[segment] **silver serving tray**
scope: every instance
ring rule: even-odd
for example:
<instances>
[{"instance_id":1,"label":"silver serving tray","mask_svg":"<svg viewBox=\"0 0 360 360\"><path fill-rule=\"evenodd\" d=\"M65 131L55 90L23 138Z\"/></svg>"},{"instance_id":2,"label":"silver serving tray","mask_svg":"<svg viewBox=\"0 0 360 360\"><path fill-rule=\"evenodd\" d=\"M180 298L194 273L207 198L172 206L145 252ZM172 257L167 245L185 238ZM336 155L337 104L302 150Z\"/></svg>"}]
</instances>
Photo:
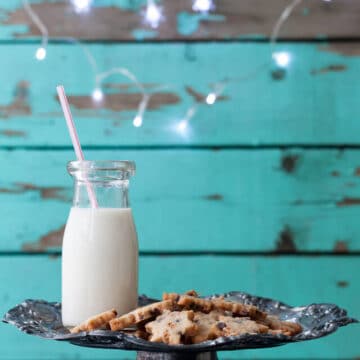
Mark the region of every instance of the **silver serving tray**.
<instances>
[{"instance_id":1,"label":"silver serving tray","mask_svg":"<svg viewBox=\"0 0 360 360\"><path fill-rule=\"evenodd\" d=\"M347 316L347 312L333 304L313 304L306 306L292 307L275 300L254 296L241 292L230 292L222 295L228 300L257 306L262 310L270 314L279 316L281 320L297 321L304 328L301 333L293 337L289 337L282 335L258 334L248 334L221 338L192 345L171 345L150 342L136 337L125 332L113 332L105 330L98 330L87 333L70 334L69 330L62 325L61 316L61 304L56 302L48 302L41 300L27 300L11 309L4 315L3 322L16 326L20 331L47 339L70 342L75 345L90 347L132 350L143 352L167 352L171 353L186 352L194 352L198 353L231 350L272 347L297 342L319 338L335 332L338 328L358 321ZM157 301L144 296L139 296L139 307ZM207 298L215 297L220 295L214 295Z\"/></svg>"}]
</instances>

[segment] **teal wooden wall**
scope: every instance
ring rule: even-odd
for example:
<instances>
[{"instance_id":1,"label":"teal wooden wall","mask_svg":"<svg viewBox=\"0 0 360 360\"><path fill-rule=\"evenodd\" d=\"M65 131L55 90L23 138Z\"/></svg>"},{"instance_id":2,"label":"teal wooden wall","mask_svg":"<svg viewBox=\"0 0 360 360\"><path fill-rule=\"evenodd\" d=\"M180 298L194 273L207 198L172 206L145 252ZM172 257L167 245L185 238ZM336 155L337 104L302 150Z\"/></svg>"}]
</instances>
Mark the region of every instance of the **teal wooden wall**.
<instances>
[{"instance_id":1,"label":"teal wooden wall","mask_svg":"<svg viewBox=\"0 0 360 360\"><path fill-rule=\"evenodd\" d=\"M276 48L291 52L292 61L284 76L279 78L271 65L253 78L240 82L234 81L270 58L269 34L275 20L288 1L269 0L216 1L216 8L210 16L193 14L190 0L162 2L167 19L154 31L141 22L142 1L96 0L90 14L75 14L68 0L32 1L34 9L48 26L50 35L56 37L72 36L84 40L98 62L100 71L116 66L128 67L147 88L167 86L152 97L141 128L134 128L132 122L141 95L133 85L119 76L110 77L104 87L106 95L102 106L95 105L91 99L93 80L90 67L79 44L51 40L46 60L40 63L33 58L39 43L39 32L27 17L20 0L3 0L0 5L0 228L0 313L28 297L60 300L60 253L63 229L72 196L71 181L65 170L66 162L74 157L55 91L57 83L63 83L68 93L86 155L90 159L134 159L137 164L137 174L132 183L131 196L140 239L140 292L159 298L163 290L199 289L203 294L239 290L280 299L296 306L316 302L333 302L348 309L351 316L359 318L360 215L360 3L356 0L326 2L304 0L282 30L282 40ZM0 359L82 360L91 359L134 359L135 353L85 349L37 339L21 334L10 326L0 325ZM325 339L275 349L220 353L220 359L356 359L360 357L359 328L354 324ZM222 97L212 106L200 106L190 125L187 136L176 131L176 125L189 107L211 91L211 84L223 79L231 80Z\"/></svg>"}]
</instances>

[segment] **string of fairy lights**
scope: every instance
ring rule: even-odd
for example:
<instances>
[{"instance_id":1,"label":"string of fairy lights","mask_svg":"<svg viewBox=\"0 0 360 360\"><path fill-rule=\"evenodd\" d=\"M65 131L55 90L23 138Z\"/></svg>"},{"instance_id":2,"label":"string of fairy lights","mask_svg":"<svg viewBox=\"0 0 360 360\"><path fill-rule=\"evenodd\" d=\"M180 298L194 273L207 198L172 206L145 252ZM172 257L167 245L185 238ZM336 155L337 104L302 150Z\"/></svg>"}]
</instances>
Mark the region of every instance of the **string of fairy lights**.
<instances>
[{"instance_id":1,"label":"string of fairy lights","mask_svg":"<svg viewBox=\"0 0 360 360\"><path fill-rule=\"evenodd\" d=\"M262 71L274 64L279 68L287 68L291 61L291 54L286 51L276 51L276 45L281 28L288 19L294 10L303 0L289 0L289 4L285 7L277 19L271 32L270 41L270 56L261 64L255 67L247 73L229 80L218 81L213 84L212 89L201 101L194 101L190 107L186 110L185 114L177 124L175 128L179 133L185 132L188 127L189 123L198 111L199 106L213 106L219 98L224 92L230 83L239 82L249 79L256 76ZM89 63L92 69L94 77L94 87L91 94L93 101L101 105L104 99L103 84L106 79L111 76L117 74L126 78L134 85L141 95L136 114L133 119L133 123L134 127L141 127L152 95L159 91L169 88L169 85L161 86L147 90L135 75L135 74L128 69L123 67L114 67L102 72L99 71L96 59L86 45L80 41L74 38L62 38L62 40L66 40L74 43L80 46L86 59ZM23 5L24 9L41 34L41 42L35 53L35 57L38 61L42 61L46 59L49 39L56 39L50 36L48 29L44 23L33 9L28 0L23 0ZM138 13L142 18L143 24L154 29L158 28L166 19L163 6L154 0L147 0L145 7ZM214 0L193 0L192 6L192 10L199 13L206 14L216 9L216 5ZM91 11L94 0L69 0L75 12L80 16ZM329 2L333 0L321 0L327 2Z\"/></svg>"}]
</instances>

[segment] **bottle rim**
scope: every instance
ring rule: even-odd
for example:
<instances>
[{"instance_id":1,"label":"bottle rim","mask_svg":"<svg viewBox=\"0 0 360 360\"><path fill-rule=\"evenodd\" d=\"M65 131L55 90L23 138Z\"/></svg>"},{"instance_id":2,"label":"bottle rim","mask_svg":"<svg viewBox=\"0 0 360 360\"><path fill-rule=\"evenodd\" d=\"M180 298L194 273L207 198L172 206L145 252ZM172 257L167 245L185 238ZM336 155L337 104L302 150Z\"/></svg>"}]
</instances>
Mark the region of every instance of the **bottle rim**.
<instances>
[{"instance_id":1,"label":"bottle rim","mask_svg":"<svg viewBox=\"0 0 360 360\"><path fill-rule=\"evenodd\" d=\"M84 160L82 161L76 160L74 161L69 161L67 164L67 169L69 173L80 171L90 172L93 171L122 171L127 173L132 176L135 172L136 167L134 161L126 160Z\"/></svg>"}]
</instances>

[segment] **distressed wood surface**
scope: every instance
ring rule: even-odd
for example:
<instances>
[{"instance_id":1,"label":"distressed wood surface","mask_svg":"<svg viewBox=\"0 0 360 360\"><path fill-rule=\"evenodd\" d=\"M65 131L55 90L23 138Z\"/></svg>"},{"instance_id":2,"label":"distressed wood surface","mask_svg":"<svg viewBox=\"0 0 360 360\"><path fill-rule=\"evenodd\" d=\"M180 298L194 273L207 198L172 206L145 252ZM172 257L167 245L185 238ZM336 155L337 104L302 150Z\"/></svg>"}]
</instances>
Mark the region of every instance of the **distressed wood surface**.
<instances>
[{"instance_id":1,"label":"distressed wood surface","mask_svg":"<svg viewBox=\"0 0 360 360\"><path fill-rule=\"evenodd\" d=\"M214 1L216 7L208 14L200 14L193 11L192 7L193 1L189 0L175 1L159 1L163 9L164 19L155 30L143 22L143 15L146 1L112 0L95 1L91 11L78 15L69 1L52 1L42 0L33 2L33 8L44 22L48 28L50 36L57 37L64 37L69 36L89 40L135 41L158 40L199 40L260 39L269 37L275 22L289 2L285 0L241 0L228 0ZM280 37L290 39L347 38L358 38L360 34L360 6L358 0L334 1L330 2L305 0L299 5L284 27ZM1 17L0 39L18 39L39 37L39 31L32 23L22 7L22 0L3 0L0 5Z\"/></svg>"},{"instance_id":2,"label":"distressed wood surface","mask_svg":"<svg viewBox=\"0 0 360 360\"><path fill-rule=\"evenodd\" d=\"M272 150L225 150L221 151L203 150L85 151L87 159L134 159L137 165L137 173L131 184L131 198L142 251L258 251L271 252L326 251L338 253L360 250L359 208L360 202L360 150L307 150L295 149L290 151ZM0 177L0 225L3 233L0 239L0 251L38 251L57 250L61 244L62 232L69 210L72 193L72 181L65 168L66 162L74 157L73 151L17 151L0 151L0 166L6 176ZM36 220L41 213L41 221Z\"/></svg>"},{"instance_id":3,"label":"distressed wood surface","mask_svg":"<svg viewBox=\"0 0 360 360\"><path fill-rule=\"evenodd\" d=\"M360 124L358 120L360 113L359 97L360 61L359 56L348 56L347 43L336 43L337 49L331 49L333 45L281 43L279 49L289 51L292 57L292 62L284 78L279 79L279 72L271 73L273 66L265 67L255 76L241 82L236 81L271 57L268 44L183 44L103 45L90 45L89 48L97 59L101 71L113 66L124 66L134 73L150 92L159 86L167 87L153 94L141 128L134 128L132 122L141 97L137 89L121 76L115 74L104 84L105 98L102 104L94 102L90 97L95 82L90 68L79 46L55 45L49 47L48 56L43 63L32 58L37 45L0 45L1 52L0 67L7 70L0 74L1 83L6 83L0 94L0 146L41 145L71 145L55 93L57 83L63 83L68 93L83 145L202 145L241 144L248 145L301 143L306 144L344 144L359 143ZM201 105L185 131L179 131L178 124L194 101L203 101L205 95L213 90L213 83L228 79L228 85L219 101L212 106ZM350 44L359 53L359 43ZM339 50L343 44L343 53Z\"/></svg>"},{"instance_id":4,"label":"distressed wood surface","mask_svg":"<svg viewBox=\"0 0 360 360\"><path fill-rule=\"evenodd\" d=\"M280 299L290 304L301 305L317 302L332 302L346 308L351 316L359 318L358 296L360 289L360 284L358 280L359 257L344 258L340 257L287 257L273 258L251 257L150 257L141 257L140 264L140 292L155 297L160 297L163 291L180 291L195 288L204 294L217 293L234 290L239 290ZM56 259L36 256L28 257L0 257L0 312L3 313L26 298L41 298L51 301L60 300L60 258ZM0 358L8 360L22 359L31 360L65 359L69 360L82 359L134 359L134 353L130 352L92 350L35 338L21 333L8 325L0 324L2 348ZM220 359L301 359L355 359L360 353L357 343L359 326L355 324L339 330L337 333L319 340L295 344L273 349L263 350L220 353Z\"/></svg>"},{"instance_id":5,"label":"distressed wood surface","mask_svg":"<svg viewBox=\"0 0 360 360\"><path fill-rule=\"evenodd\" d=\"M204 294L238 289L300 305L315 302L334 302L349 310L351 316L360 318L358 302L360 287L358 279L360 240L359 220L360 192L360 149L337 150L336 146L345 144L360 145L360 89L360 4L359 0L323 1L304 0L281 30L280 39L305 40L305 43L281 42L275 49L291 53L291 63L286 71L279 70L271 62L271 50L267 41L274 23L289 0L216 0L216 8L208 14L198 14L191 10L192 0L160 1L166 18L156 30L142 22L145 0L93 0L94 7L88 14L76 14L68 0L35 0L31 2L54 38L72 37L98 42L87 46L97 60L99 71L122 66L133 72L152 96L141 129L131 126L141 95L129 81L118 75L111 76L104 84L105 99L95 104L90 95L94 86L94 78L81 46L64 42L49 45L46 60L40 63L33 58L39 43L39 32L24 12L21 0L3 0L0 5L0 79L2 86L0 94L0 223L0 314L27 297L60 300L60 258L52 252L59 250L72 195L71 180L65 170L65 163L74 157L55 91L57 83L65 84L87 159L134 159L137 164L137 174L132 182L131 197L140 240L140 291L158 298L163 290L185 290L194 287ZM135 359L135 353L86 349L25 336L8 325L1 325L0 360L48 360ZM267 350L220 353L220 359L359 359L358 330L354 325L324 339ZM216 83L227 80L225 92L212 107L201 104ZM177 126L193 102L200 105L186 132L180 132ZM297 148L281 150L280 145L314 145L314 150ZM335 256L305 256L306 252L326 252ZM247 76L258 65L263 67L256 75ZM32 251L50 253L30 256L25 254ZM329 145L326 149L316 148L320 145Z\"/></svg>"}]
</instances>

